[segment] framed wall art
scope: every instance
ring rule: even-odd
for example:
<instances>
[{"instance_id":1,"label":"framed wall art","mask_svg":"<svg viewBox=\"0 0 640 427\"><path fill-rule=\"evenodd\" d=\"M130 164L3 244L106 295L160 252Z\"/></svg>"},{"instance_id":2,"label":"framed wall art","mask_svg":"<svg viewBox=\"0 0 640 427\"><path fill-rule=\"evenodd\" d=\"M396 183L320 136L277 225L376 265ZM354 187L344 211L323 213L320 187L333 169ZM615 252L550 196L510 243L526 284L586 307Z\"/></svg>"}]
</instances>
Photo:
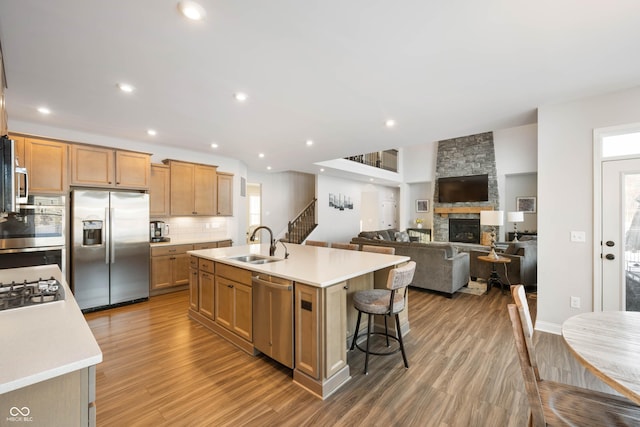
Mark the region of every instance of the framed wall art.
<instances>
[{"instance_id":1,"label":"framed wall art","mask_svg":"<svg viewBox=\"0 0 640 427\"><path fill-rule=\"evenodd\" d=\"M427 199L417 199L416 202L416 212L429 212L429 200Z\"/></svg>"},{"instance_id":2,"label":"framed wall art","mask_svg":"<svg viewBox=\"0 0 640 427\"><path fill-rule=\"evenodd\" d=\"M525 197L516 197L516 211L520 211L526 213L536 213L536 197L527 196Z\"/></svg>"}]
</instances>

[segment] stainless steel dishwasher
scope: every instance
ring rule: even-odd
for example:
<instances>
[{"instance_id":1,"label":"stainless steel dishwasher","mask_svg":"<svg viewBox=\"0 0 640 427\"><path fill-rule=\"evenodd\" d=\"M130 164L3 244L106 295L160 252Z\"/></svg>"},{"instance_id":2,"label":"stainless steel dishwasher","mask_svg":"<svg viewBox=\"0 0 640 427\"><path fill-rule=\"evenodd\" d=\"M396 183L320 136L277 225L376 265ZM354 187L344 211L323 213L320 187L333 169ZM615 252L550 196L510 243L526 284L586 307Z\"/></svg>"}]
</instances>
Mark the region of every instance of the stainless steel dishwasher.
<instances>
[{"instance_id":1,"label":"stainless steel dishwasher","mask_svg":"<svg viewBox=\"0 0 640 427\"><path fill-rule=\"evenodd\" d=\"M253 298L253 333L254 347L271 358L290 368L294 366L293 347L293 281L267 275L257 276L252 276Z\"/></svg>"}]
</instances>

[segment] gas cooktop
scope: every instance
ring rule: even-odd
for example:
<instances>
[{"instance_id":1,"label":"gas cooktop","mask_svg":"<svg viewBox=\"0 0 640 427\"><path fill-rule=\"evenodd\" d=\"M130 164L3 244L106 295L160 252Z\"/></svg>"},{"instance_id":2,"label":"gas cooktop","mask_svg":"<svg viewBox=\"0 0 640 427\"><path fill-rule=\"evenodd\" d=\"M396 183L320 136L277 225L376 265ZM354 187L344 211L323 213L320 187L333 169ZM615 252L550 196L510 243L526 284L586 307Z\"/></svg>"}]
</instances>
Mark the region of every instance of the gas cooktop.
<instances>
[{"instance_id":1,"label":"gas cooktop","mask_svg":"<svg viewBox=\"0 0 640 427\"><path fill-rule=\"evenodd\" d=\"M0 283L0 310L5 310L15 308L42 304L57 301L64 300L64 292L63 287L58 280L52 277L49 279L40 279L37 281L29 282L25 281L20 283L12 282L10 284Z\"/></svg>"}]
</instances>

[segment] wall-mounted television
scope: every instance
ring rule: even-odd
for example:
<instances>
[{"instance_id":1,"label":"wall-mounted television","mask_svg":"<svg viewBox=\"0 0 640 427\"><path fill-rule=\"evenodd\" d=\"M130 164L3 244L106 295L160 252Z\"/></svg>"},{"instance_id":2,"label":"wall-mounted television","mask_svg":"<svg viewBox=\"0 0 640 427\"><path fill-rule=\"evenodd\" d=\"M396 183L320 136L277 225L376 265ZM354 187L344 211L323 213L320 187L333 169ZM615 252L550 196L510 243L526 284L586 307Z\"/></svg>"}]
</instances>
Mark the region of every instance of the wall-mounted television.
<instances>
[{"instance_id":1,"label":"wall-mounted television","mask_svg":"<svg viewBox=\"0 0 640 427\"><path fill-rule=\"evenodd\" d=\"M463 176L439 178L438 183L439 198L438 199L440 203L474 202L488 201L488 174L483 175Z\"/></svg>"}]
</instances>

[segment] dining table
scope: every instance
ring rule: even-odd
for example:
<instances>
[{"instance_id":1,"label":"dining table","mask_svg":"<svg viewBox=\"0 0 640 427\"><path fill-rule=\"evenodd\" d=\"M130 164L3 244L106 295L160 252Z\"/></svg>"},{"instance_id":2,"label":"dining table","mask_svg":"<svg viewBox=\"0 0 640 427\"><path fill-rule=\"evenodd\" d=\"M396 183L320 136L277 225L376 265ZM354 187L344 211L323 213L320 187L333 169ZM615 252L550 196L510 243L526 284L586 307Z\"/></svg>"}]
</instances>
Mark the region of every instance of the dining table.
<instances>
[{"instance_id":1,"label":"dining table","mask_svg":"<svg viewBox=\"0 0 640 427\"><path fill-rule=\"evenodd\" d=\"M562 324L562 335L570 350L581 364L615 390L640 406L640 312L620 311L584 312L571 317Z\"/></svg>"}]
</instances>

